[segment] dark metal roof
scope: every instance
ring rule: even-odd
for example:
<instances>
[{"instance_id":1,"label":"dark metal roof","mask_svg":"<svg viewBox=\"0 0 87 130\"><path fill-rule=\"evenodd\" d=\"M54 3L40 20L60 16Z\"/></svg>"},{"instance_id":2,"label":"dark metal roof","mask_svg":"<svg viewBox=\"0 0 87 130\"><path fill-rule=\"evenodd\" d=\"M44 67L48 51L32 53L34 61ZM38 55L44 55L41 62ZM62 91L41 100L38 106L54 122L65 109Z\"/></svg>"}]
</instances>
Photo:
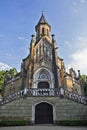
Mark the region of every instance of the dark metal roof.
<instances>
[{"instance_id":1,"label":"dark metal roof","mask_svg":"<svg viewBox=\"0 0 87 130\"><path fill-rule=\"evenodd\" d=\"M50 28L50 26L47 21L43 13L43 11L40 19L37 25L35 26L38 26L40 24L47 24Z\"/></svg>"},{"instance_id":2,"label":"dark metal roof","mask_svg":"<svg viewBox=\"0 0 87 130\"><path fill-rule=\"evenodd\" d=\"M42 15L38 23L39 24L43 23L47 23L48 24L46 19L43 13L42 14Z\"/></svg>"}]
</instances>

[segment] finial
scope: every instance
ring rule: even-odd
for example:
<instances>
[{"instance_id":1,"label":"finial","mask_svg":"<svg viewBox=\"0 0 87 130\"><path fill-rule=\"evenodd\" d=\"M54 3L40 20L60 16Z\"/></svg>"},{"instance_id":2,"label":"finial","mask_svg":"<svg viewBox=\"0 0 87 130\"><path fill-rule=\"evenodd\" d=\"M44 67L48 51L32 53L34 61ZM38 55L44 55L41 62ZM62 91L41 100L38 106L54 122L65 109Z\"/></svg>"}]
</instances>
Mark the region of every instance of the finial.
<instances>
[{"instance_id":1,"label":"finial","mask_svg":"<svg viewBox=\"0 0 87 130\"><path fill-rule=\"evenodd\" d=\"M32 41L34 41L34 39L35 35L33 34L30 36L32 37Z\"/></svg>"},{"instance_id":2,"label":"finial","mask_svg":"<svg viewBox=\"0 0 87 130\"><path fill-rule=\"evenodd\" d=\"M44 11L41 11L43 16L44 12Z\"/></svg>"},{"instance_id":3,"label":"finial","mask_svg":"<svg viewBox=\"0 0 87 130\"><path fill-rule=\"evenodd\" d=\"M36 36L34 35L33 33L31 36L32 38Z\"/></svg>"},{"instance_id":4,"label":"finial","mask_svg":"<svg viewBox=\"0 0 87 130\"><path fill-rule=\"evenodd\" d=\"M80 77L81 76L80 71L79 69L78 71L78 77Z\"/></svg>"},{"instance_id":5,"label":"finial","mask_svg":"<svg viewBox=\"0 0 87 130\"><path fill-rule=\"evenodd\" d=\"M51 35L53 39L55 36L54 34Z\"/></svg>"},{"instance_id":6,"label":"finial","mask_svg":"<svg viewBox=\"0 0 87 130\"><path fill-rule=\"evenodd\" d=\"M50 35L52 36L52 41L56 40L55 39L55 35L54 34Z\"/></svg>"}]
</instances>

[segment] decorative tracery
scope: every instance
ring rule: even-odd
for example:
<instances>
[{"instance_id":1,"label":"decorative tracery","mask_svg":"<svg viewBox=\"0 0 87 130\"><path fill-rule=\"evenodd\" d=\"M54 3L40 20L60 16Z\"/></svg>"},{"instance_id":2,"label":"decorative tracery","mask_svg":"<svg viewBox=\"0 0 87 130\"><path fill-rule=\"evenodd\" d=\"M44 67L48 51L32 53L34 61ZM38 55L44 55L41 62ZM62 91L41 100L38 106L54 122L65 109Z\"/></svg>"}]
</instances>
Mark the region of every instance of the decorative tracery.
<instances>
[{"instance_id":1,"label":"decorative tracery","mask_svg":"<svg viewBox=\"0 0 87 130\"><path fill-rule=\"evenodd\" d=\"M43 80L50 80L50 75L47 71L43 70L39 73L38 79Z\"/></svg>"}]
</instances>

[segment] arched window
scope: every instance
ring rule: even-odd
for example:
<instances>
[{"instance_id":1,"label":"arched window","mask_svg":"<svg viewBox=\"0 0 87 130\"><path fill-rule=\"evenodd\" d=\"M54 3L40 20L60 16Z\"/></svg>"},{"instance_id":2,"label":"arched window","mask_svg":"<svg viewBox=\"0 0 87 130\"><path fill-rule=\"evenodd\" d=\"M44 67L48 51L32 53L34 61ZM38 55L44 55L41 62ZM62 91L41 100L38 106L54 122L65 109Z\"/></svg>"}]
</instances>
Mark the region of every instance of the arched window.
<instances>
[{"instance_id":1,"label":"arched window","mask_svg":"<svg viewBox=\"0 0 87 130\"><path fill-rule=\"evenodd\" d=\"M47 36L49 36L49 30L47 28Z\"/></svg>"},{"instance_id":2,"label":"arched window","mask_svg":"<svg viewBox=\"0 0 87 130\"><path fill-rule=\"evenodd\" d=\"M37 36L39 36L39 28L37 31Z\"/></svg>"},{"instance_id":3,"label":"arched window","mask_svg":"<svg viewBox=\"0 0 87 130\"><path fill-rule=\"evenodd\" d=\"M49 50L48 49L47 54L49 58L50 54Z\"/></svg>"},{"instance_id":4,"label":"arched window","mask_svg":"<svg viewBox=\"0 0 87 130\"><path fill-rule=\"evenodd\" d=\"M42 28L42 35L44 35L44 28Z\"/></svg>"},{"instance_id":5,"label":"arched window","mask_svg":"<svg viewBox=\"0 0 87 130\"><path fill-rule=\"evenodd\" d=\"M44 45L44 52L46 56L46 47Z\"/></svg>"},{"instance_id":6,"label":"arched window","mask_svg":"<svg viewBox=\"0 0 87 130\"><path fill-rule=\"evenodd\" d=\"M41 56L41 44L39 47L39 56Z\"/></svg>"},{"instance_id":7,"label":"arched window","mask_svg":"<svg viewBox=\"0 0 87 130\"><path fill-rule=\"evenodd\" d=\"M36 49L36 62L38 59L38 49Z\"/></svg>"}]
</instances>

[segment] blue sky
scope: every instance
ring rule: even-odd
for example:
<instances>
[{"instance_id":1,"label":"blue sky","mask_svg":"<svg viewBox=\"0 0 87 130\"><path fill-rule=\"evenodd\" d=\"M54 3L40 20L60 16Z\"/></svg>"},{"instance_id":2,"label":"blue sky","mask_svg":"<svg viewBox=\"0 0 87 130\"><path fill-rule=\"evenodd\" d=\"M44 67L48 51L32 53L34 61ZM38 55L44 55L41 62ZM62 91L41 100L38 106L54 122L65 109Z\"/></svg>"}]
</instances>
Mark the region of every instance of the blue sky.
<instances>
[{"instance_id":1,"label":"blue sky","mask_svg":"<svg viewBox=\"0 0 87 130\"><path fill-rule=\"evenodd\" d=\"M72 66L75 70L76 70L80 69L82 74L87 74L87 62L86 58L87 52L87 0L0 0L0 62L16 68L20 71L20 66L23 58L24 58L28 55L29 51L29 46L32 34L35 34L35 26L38 22L40 18L42 10L43 12L44 10L44 14L48 22L51 26L51 34L55 34L56 41L59 48L58 52L59 56L63 58L67 69L68 68Z\"/></svg>"}]
</instances>

